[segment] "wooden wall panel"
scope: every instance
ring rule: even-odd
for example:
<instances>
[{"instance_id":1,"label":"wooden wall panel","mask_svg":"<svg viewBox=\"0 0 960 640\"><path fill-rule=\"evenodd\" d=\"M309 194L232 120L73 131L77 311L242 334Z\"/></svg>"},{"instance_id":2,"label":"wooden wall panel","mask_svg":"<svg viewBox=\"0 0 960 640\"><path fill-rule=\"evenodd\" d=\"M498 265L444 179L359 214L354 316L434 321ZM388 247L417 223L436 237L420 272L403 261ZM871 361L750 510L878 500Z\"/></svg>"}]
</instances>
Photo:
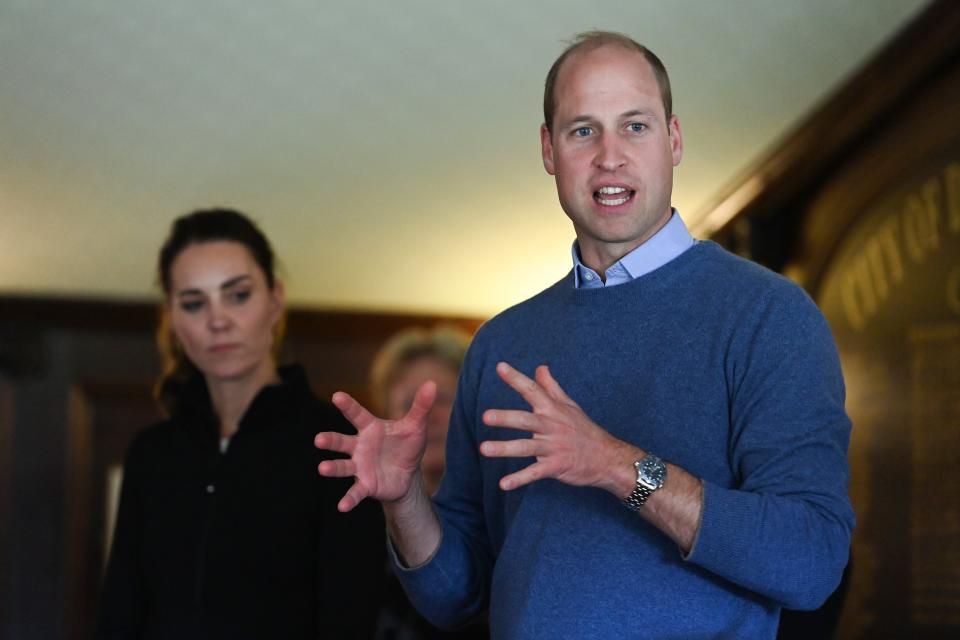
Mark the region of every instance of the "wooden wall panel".
<instances>
[{"instance_id":1,"label":"wooden wall panel","mask_svg":"<svg viewBox=\"0 0 960 640\"><path fill-rule=\"evenodd\" d=\"M934 161L903 168L897 180L865 209L846 233L819 281L817 298L837 337L848 388L847 410L855 424L850 449L852 473L851 492L859 520L854 539L854 565L850 594L842 622L843 637L939 637L960 633L960 303L960 257L960 199L951 204L935 195L944 192L944 177L956 171L960 178L960 143L926 157Z\"/></svg>"},{"instance_id":2,"label":"wooden wall panel","mask_svg":"<svg viewBox=\"0 0 960 640\"><path fill-rule=\"evenodd\" d=\"M13 443L13 395L10 383L4 374L0 371L0 620L5 619L8 566L7 558L9 551L6 533L9 527L8 514L11 462Z\"/></svg>"},{"instance_id":3,"label":"wooden wall panel","mask_svg":"<svg viewBox=\"0 0 960 640\"><path fill-rule=\"evenodd\" d=\"M857 517L848 590L839 621L838 638L925 638L960 637L960 4L943 0L936 2L805 122L728 193L762 185L717 232L714 238L789 275L806 287L821 307L836 337L847 384L847 409L853 421L850 491Z\"/></svg>"},{"instance_id":4,"label":"wooden wall panel","mask_svg":"<svg viewBox=\"0 0 960 640\"><path fill-rule=\"evenodd\" d=\"M122 464L125 452L132 439L140 429L160 419L160 415L150 397L150 381L146 378L140 382L125 380L82 382L70 390L67 459L67 484L65 488L67 519L66 551L68 584L68 628L74 630L74 637L88 637L92 631L99 599L99 590L106 559L107 541L111 533L107 528L109 475L111 469Z\"/></svg>"}]
</instances>

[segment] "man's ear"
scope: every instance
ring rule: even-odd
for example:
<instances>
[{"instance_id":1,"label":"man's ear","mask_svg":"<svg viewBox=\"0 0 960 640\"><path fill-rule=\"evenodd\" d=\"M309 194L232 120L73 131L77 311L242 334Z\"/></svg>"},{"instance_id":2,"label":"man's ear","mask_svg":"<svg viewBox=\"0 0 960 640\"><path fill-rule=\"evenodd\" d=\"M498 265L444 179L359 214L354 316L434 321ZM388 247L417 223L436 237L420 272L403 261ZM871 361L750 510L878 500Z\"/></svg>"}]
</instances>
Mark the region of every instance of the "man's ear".
<instances>
[{"instance_id":1,"label":"man's ear","mask_svg":"<svg viewBox=\"0 0 960 640\"><path fill-rule=\"evenodd\" d=\"M546 124L541 124L540 133L543 163L546 171L549 175L555 175L555 169L553 157L553 148L550 130L547 128Z\"/></svg>"},{"instance_id":2,"label":"man's ear","mask_svg":"<svg viewBox=\"0 0 960 640\"><path fill-rule=\"evenodd\" d=\"M682 135L678 118L675 114L670 117L668 130L671 144L672 154L673 166L679 165L683 155L683 146Z\"/></svg>"}]
</instances>

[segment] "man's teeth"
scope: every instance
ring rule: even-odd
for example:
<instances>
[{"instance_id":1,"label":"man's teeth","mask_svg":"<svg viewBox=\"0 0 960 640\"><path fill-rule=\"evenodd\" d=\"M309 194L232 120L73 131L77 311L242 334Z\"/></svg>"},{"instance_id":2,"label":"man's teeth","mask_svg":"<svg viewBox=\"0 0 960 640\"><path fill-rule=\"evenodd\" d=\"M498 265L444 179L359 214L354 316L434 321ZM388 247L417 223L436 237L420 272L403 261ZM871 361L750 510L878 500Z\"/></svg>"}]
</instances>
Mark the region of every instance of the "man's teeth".
<instances>
[{"instance_id":1,"label":"man's teeth","mask_svg":"<svg viewBox=\"0 0 960 640\"><path fill-rule=\"evenodd\" d=\"M597 192L597 201L604 206L617 206L623 204L629 200L630 194L627 188L610 186L603 186ZM606 196L616 195L618 194L626 194L618 198L603 198Z\"/></svg>"}]
</instances>

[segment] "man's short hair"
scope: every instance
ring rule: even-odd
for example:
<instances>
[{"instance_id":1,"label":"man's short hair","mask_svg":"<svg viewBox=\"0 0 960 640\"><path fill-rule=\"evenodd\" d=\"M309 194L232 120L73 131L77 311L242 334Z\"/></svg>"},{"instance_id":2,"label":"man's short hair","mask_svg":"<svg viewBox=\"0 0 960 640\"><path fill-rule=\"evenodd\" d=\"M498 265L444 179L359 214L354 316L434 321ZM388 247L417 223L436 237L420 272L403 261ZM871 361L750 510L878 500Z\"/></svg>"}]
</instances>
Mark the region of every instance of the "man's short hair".
<instances>
[{"instance_id":1,"label":"man's short hair","mask_svg":"<svg viewBox=\"0 0 960 640\"><path fill-rule=\"evenodd\" d=\"M370 371L369 390L375 409L382 413L386 412L388 401L388 390L397 380L406 366L421 358L427 357L437 360L450 368L454 373L458 373L465 357L471 338L467 333L460 329L450 326L438 326L431 329L413 328L403 330L391 337L376 354Z\"/></svg>"},{"instance_id":2,"label":"man's short hair","mask_svg":"<svg viewBox=\"0 0 960 640\"><path fill-rule=\"evenodd\" d=\"M663 63L652 51L625 35L615 32L594 30L578 34L552 65L546 77L544 95L544 122L548 130L552 133L553 119L556 107L555 88L556 80L564 61L572 54L579 51L590 51L608 45L618 46L641 53L651 66L660 90L667 120L672 116L672 95L669 77Z\"/></svg>"}]
</instances>

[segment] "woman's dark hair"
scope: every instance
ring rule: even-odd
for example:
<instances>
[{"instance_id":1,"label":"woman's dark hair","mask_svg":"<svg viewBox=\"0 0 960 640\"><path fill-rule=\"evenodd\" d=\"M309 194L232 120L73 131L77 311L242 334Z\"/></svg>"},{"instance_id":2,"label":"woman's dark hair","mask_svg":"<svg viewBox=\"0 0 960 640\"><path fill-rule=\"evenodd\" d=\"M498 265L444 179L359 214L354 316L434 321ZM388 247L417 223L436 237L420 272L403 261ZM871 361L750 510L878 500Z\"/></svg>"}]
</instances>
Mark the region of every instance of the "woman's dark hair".
<instances>
[{"instance_id":1,"label":"woman's dark hair","mask_svg":"<svg viewBox=\"0 0 960 640\"><path fill-rule=\"evenodd\" d=\"M241 212L232 209L214 208L193 211L176 219L171 226L170 232L160 251L158 262L158 280L163 290L165 299L160 308L160 320L157 332L157 343L163 363L163 370L155 386L154 395L163 410L168 414L178 413L186 387L200 379L201 373L187 357L173 334L167 309L171 292L171 266L181 252L191 245L219 241L237 242L247 248L264 275L270 290L275 286L274 253L267 238L254 222ZM274 343L274 352L278 352L283 330L283 318L280 319Z\"/></svg>"},{"instance_id":2,"label":"woman's dark hair","mask_svg":"<svg viewBox=\"0 0 960 640\"><path fill-rule=\"evenodd\" d=\"M170 233L160 251L158 267L158 276L165 294L170 295L171 264L181 252L190 245L215 241L231 241L240 243L246 247L265 275L268 285L272 288L274 284L274 254L267 238L251 220L243 214L234 209L212 209L198 210L180 217L173 222Z\"/></svg>"}]
</instances>

